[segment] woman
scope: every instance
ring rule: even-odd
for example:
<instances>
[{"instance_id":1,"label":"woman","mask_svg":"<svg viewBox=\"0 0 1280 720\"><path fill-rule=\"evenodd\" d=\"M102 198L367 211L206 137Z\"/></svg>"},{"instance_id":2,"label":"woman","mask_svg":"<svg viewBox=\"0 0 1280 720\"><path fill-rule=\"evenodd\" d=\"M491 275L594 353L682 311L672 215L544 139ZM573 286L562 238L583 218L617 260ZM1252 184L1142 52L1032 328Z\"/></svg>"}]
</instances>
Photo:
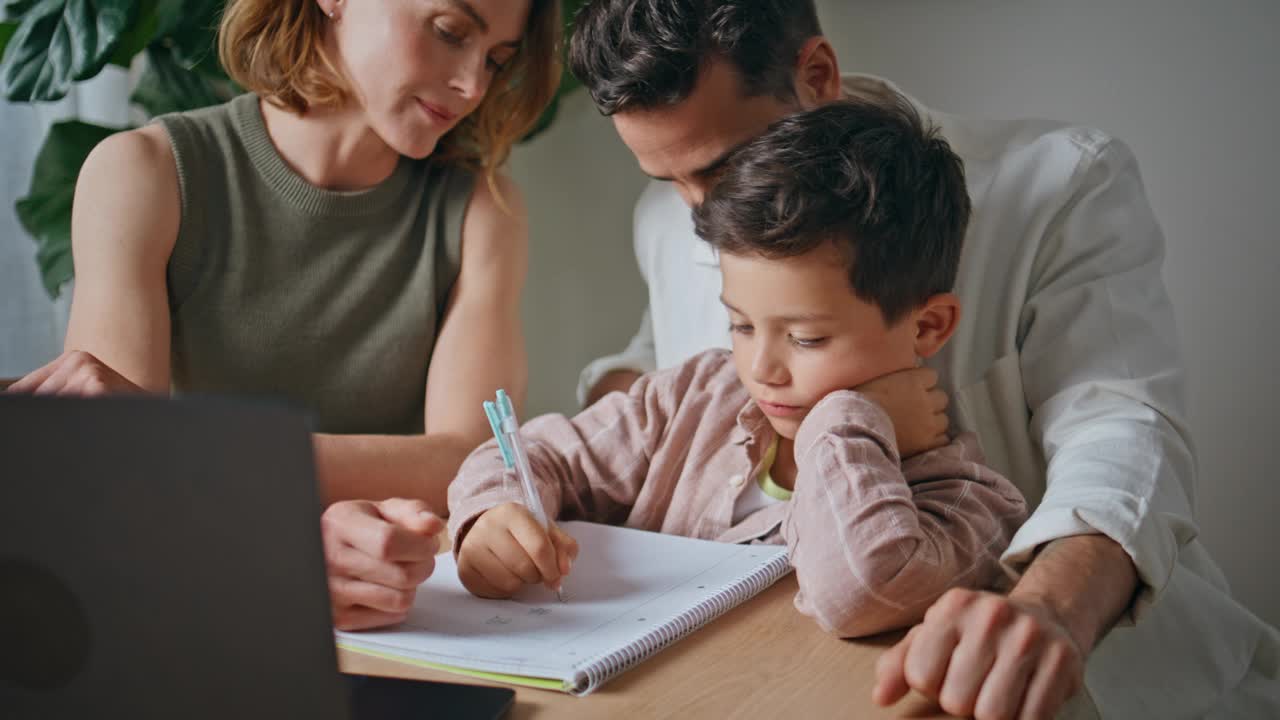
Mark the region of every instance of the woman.
<instances>
[{"instance_id":1,"label":"woman","mask_svg":"<svg viewBox=\"0 0 1280 720\"><path fill-rule=\"evenodd\" d=\"M321 490L330 504L323 521L336 624L345 629L399 621L417 584L429 574L448 484L463 459L490 432L479 405L499 386L522 398L527 375L518 304L527 264L527 233L521 195L498 168L550 99L558 77L559 6L547 0L230 0L221 23L219 52L229 76L251 92L222 106L159 118L154 124L110 137L89 154L77 184L72 221L76 284L64 355L12 386L14 392L89 394L129 392L216 392L279 397L309 410L317 420L316 457ZM414 498L377 503L352 499Z\"/></svg>"}]
</instances>

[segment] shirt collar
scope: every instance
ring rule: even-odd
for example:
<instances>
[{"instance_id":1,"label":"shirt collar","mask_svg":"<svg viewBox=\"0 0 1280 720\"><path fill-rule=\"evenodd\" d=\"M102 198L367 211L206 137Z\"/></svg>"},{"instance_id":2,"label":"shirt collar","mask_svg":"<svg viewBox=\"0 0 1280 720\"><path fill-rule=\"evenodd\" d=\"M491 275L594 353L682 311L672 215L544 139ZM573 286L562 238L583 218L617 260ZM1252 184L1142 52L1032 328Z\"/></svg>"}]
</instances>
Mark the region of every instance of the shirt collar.
<instances>
[{"instance_id":1,"label":"shirt collar","mask_svg":"<svg viewBox=\"0 0 1280 720\"><path fill-rule=\"evenodd\" d=\"M766 417L761 409L752 399L748 399L736 417L736 424L731 437L731 443L737 445L743 445L754 438L758 438L772 429Z\"/></svg>"}]
</instances>

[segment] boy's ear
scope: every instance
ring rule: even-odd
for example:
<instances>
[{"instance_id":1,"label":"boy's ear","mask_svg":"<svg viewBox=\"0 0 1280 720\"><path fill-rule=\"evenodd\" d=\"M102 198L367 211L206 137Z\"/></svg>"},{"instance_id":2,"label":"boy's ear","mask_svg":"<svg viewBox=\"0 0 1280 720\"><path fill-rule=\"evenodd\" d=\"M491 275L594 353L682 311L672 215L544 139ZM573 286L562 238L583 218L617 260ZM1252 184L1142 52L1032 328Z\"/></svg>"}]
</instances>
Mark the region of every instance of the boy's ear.
<instances>
[{"instance_id":1,"label":"boy's ear","mask_svg":"<svg viewBox=\"0 0 1280 720\"><path fill-rule=\"evenodd\" d=\"M941 293L930 297L923 306L914 312L914 321L916 330L915 347L916 355L921 358L928 358L938 352L949 339L956 329L960 318L960 305L958 297L952 293Z\"/></svg>"},{"instance_id":2,"label":"boy's ear","mask_svg":"<svg viewBox=\"0 0 1280 720\"><path fill-rule=\"evenodd\" d=\"M821 36L813 36L802 46L797 56L795 70L795 88L798 99L802 108L808 110L839 98L842 92L842 87L838 61L835 51L828 40Z\"/></svg>"}]
</instances>

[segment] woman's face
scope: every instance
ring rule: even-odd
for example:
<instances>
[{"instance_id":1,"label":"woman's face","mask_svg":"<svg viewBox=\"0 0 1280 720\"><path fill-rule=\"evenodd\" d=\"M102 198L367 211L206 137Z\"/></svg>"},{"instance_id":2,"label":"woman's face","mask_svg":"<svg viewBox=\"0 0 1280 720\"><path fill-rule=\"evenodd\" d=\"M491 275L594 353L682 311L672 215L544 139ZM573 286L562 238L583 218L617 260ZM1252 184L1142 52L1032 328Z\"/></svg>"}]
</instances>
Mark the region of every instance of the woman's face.
<instances>
[{"instance_id":1,"label":"woman's face","mask_svg":"<svg viewBox=\"0 0 1280 720\"><path fill-rule=\"evenodd\" d=\"M433 152L439 140L480 104L498 71L512 59L522 38L531 0L320 0L322 9L335 11L326 41L348 80L372 130L396 152L417 159Z\"/></svg>"}]
</instances>

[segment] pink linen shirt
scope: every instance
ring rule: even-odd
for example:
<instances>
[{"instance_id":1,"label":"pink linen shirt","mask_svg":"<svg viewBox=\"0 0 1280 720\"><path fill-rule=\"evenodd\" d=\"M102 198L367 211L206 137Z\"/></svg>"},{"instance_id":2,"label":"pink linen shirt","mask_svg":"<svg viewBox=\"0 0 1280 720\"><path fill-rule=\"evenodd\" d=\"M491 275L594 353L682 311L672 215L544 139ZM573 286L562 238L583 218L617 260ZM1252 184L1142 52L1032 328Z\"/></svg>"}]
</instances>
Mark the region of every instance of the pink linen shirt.
<instances>
[{"instance_id":1,"label":"pink linen shirt","mask_svg":"<svg viewBox=\"0 0 1280 720\"><path fill-rule=\"evenodd\" d=\"M719 541L785 544L800 587L794 605L828 631L843 637L868 635L914 623L947 588L989 586L1001 576L1000 556L1027 515L1024 498L1010 482L986 466L974 434L959 436L948 445L901 462L889 416L875 403L855 390L833 392L817 404L801 424L794 443L798 470L792 500L763 508L733 524L734 503L761 471L761 461L777 434L738 378L729 351L709 350L674 368L643 376L627 394L613 393L571 419L556 414L536 418L522 427L521 434L547 514L563 520L579 519ZM504 468L495 440L470 454L449 489L450 531L454 549L459 548L459 533L488 508L521 500L520 484Z\"/></svg>"}]
</instances>

